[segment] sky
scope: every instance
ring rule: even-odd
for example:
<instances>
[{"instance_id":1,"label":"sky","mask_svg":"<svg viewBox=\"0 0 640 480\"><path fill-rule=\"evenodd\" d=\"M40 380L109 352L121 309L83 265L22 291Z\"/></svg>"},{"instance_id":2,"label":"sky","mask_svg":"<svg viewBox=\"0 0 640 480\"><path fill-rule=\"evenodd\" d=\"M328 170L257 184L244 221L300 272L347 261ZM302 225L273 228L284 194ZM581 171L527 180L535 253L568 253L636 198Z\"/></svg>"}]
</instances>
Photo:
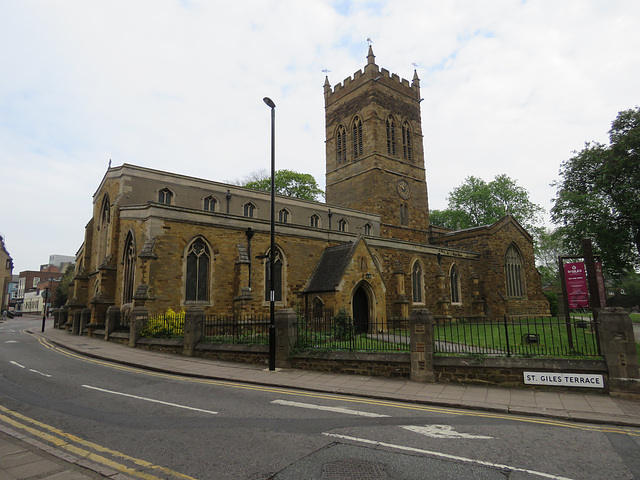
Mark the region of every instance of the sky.
<instances>
[{"instance_id":1,"label":"sky","mask_svg":"<svg viewBox=\"0 0 640 480\"><path fill-rule=\"evenodd\" d=\"M410 80L416 70L421 82L421 108L430 209L446 209L448 193L471 175L490 181L504 172L529 192L531 200L549 211L560 165L588 141L607 142L609 126L619 111L638 106L640 67L640 2L621 0L350 0L255 0L251 1L131 0L0 0L0 232L14 261L14 272L38 269L53 254L74 255L84 240L84 227L91 218L93 195L108 167L126 163L218 181L233 181L270 166L270 110L261 100L268 95L276 104L276 167L312 174L324 189L325 159L323 86L326 74L332 87L365 66L369 38L379 66Z\"/></svg>"}]
</instances>

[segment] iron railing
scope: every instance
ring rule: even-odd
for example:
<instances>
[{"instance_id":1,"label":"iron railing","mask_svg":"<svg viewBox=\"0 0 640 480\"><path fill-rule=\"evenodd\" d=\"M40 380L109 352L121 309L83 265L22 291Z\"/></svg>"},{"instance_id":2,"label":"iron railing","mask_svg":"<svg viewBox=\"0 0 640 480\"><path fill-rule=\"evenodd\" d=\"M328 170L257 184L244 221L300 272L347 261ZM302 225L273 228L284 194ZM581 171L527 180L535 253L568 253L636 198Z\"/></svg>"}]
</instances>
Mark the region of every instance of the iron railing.
<instances>
[{"instance_id":1,"label":"iron railing","mask_svg":"<svg viewBox=\"0 0 640 480\"><path fill-rule=\"evenodd\" d=\"M180 313L167 313L148 317L146 324L140 333L142 337L164 338L179 339L184 337L184 328L185 316L184 311Z\"/></svg>"},{"instance_id":2,"label":"iron railing","mask_svg":"<svg viewBox=\"0 0 640 480\"><path fill-rule=\"evenodd\" d=\"M269 330L270 320L268 315L264 316L248 316L207 316L203 322L202 329L201 341L206 343L227 344L244 344L269 345Z\"/></svg>"}]
</instances>

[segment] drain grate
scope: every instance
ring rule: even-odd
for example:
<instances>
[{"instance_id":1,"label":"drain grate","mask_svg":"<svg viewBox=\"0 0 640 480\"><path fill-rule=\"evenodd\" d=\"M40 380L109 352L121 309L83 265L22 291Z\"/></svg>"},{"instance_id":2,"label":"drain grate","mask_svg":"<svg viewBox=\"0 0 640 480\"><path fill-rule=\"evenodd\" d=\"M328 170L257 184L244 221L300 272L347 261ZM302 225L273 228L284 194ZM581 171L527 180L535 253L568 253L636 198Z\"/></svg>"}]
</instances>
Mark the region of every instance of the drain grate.
<instances>
[{"instance_id":1,"label":"drain grate","mask_svg":"<svg viewBox=\"0 0 640 480\"><path fill-rule=\"evenodd\" d=\"M321 480L386 480L391 478L386 474L384 465L374 462L370 462L353 459L345 459L323 464L322 471Z\"/></svg>"}]
</instances>

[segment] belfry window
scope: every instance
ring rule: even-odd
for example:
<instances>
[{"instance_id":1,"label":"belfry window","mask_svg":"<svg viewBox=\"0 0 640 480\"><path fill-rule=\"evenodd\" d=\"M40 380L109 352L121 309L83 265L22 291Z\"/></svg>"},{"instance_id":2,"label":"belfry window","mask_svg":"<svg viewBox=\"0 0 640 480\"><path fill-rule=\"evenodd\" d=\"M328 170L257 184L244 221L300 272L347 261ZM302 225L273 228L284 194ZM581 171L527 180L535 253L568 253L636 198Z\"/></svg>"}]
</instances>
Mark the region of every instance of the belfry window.
<instances>
[{"instance_id":1,"label":"belfry window","mask_svg":"<svg viewBox=\"0 0 640 480\"><path fill-rule=\"evenodd\" d=\"M276 247L274 254L274 301L278 302L283 300L283 257L281 251ZM269 256L271 253L269 251L265 259L265 301L270 301L270 261Z\"/></svg>"},{"instance_id":2,"label":"belfry window","mask_svg":"<svg viewBox=\"0 0 640 480\"><path fill-rule=\"evenodd\" d=\"M214 212L216 211L217 204L217 200L212 196L207 196L209 197L204 198L204 209L205 211Z\"/></svg>"},{"instance_id":3,"label":"belfry window","mask_svg":"<svg viewBox=\"0 0 640 480\"><path fill-rule=\"evenodd\" d=\"M391 157L396 155L396 139L395 122L392 116L389 116L386 121L387 146L388 153Z\"/></svg>"},{"instance_id":4,"label":"belfry window","mask_svg":"<svg viewBox=\"0 0 640 480\"><path fill-rule=\"evenodd\" d=\"M209 301L209 280L210 258L209 249L203 239L199 238L192 242L187 251L186 262L185 301Z\"/></svg>"},{"instance_id":5,"label":"belfry window","mask_svg":"<svg viewBox=\"0 0 640 480\"><path fill-rule=\"evenodd\" d=\"M123 304L132 303L133 299L135 271L136 257L135 244L133 236L131 232L128 232L125 242L123 264L124 264L123 285Z\"/></svg>"},{"instance_id":6,"label":"belfry window","mask_svg":"<svg viewBox=\"0 0 640 480\"><path fill-rule=\"evenodd\" d=\"M403 159L408 161L412 161L412 145L411 130L408 122L405 121L402 128L403 155Z\"/></svg>"},{"instance_id":7,"label":"belfry window","mask_svg":"<svg viewBox=\"0 0 640 480\"><path fill-rule=\"evenodd\" d=\"M458 268L455 264L451 266L450 275L451 300L451 303L461 303L460 284L460 276Z\"/></svg>"},{"instance_id":8,"label":"belfry window","mask_svg":"<svg viewBox=\"0 0 640 480\"><path fill-rule=\"evenodd\" d=\"M346 163L346 149L347 143L346 130L343 125L339 125L337 130L336 137L337 142L336 149L337 163L339 164Z\"/></svg>"},{"instance_id":9,"label":"belfry window","mask_svg":"<svg viewBox=\"0 0 640 480\"><path fill-rule=\"evenodd\" d=\"M412 299L413 303L424 303L423 292L423 275L422 266L420 262L416 260L413 266L411 275L412 281Z\"/></svg>"},{"instance_id":10,"label":"belfry window","mask_svg":"<svg viewBox=\"0 0 640 480\"><path fill-rule=\"evenodd\" d=\"M161 203L169 205L172 204L173 193L172 192L169 188L164 188L159 191L158 196L158 202Z\"/></svg>"},{"instance_id":11,"label":"belfry window","mask_svg":"<svg viewBox=\"0 0 640 480\"><path fill-rule=\"evenodd\" d=\"M524 288L522 275L523 273L522 258L517 248L512 244L507 250L505 257L505 266L506 288L508 297L522 297L524 294Z\"/></svg>"},{"instance_id":12,"label":"belfry window","mask_svg":"<svg viewBox=\"0 0 640 480\"><path fill-rule=\"evenodd\" d=\"M352 132L353 150L353 154L355 160L363 155L363 145L362 126L362 122L360 117L356 117L353 122Z\"/></svg>"}]
</instances>

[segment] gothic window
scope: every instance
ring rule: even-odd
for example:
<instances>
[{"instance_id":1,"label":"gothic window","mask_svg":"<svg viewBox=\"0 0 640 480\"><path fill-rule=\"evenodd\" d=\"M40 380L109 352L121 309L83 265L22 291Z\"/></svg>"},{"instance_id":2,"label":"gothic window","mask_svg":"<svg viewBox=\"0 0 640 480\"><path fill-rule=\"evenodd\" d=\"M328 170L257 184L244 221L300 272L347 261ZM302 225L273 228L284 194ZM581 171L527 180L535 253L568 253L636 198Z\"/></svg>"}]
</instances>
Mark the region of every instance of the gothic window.
<instances>
[{"instance_id":1,"label":"gothic window","mask_svg":"<svg viewBox=\"0 0 640 480\"><path fill-rule=\"evenodd\" d=\"M409 218L408 205L406 204L401 204L400 207L400 224L404 226L408 226L409 224Z\"/></svg>"},{"instance_id":2,"label":"gothic window","mask_svg":"<svg viewBox=\"0 0 640 480\"><path fill-rule=\"evenodd\" d=\"M354 154L354 159L360 158L363 154L363 147L362 126L362 122L360 117L356 117L353 122L352 133L353 148Z\"/></svg>"},{"instance_id":3,"label":"gothic window","mask_svg":"<svg viewBox=\"0 0 640 480\"><path fill-rule=\"evenodd\" d=\"M411 275L412 281L412 297L413 303L424 303L423 292L424 288L423 281L423 275L422 266L420 262L416 260L413 266Z\"/></svg>"},{"instance_id":4,"label":"gothic window","mask_svg":"<svg viewBox=\"0 0 640 480\"><path fill-rule=\"evenodd\" d=\"M339 164L346 163L346 151L347 141L346 130L343 125L339 125L336 133L337 143L336 153L337 155L337 163Z\"/></svg>"},{"instance_id":5,"label":"gothic window","mask_svg":"<svg viewBox=\"0 0 640 480\"><path fill-rule=\"evenodd\" d=\"M282 223L289 223L289 218L290 214L288 210L286 209L281 209L278 214L278 221Z\"/></svg>"},{"instance_id":6,"label":"gothic window","mask_svg":"<svg viewBox=\"0 0 640 480\"><path fill-rule=\"evenodd\" d=\"M364 235L371 235L372 233L372 228L371 224L367 223L364 227Z\"/></svg>"},{"instance_id":7,"label":"gothic window","mask_svg":"<svg viewBox=\"0 0 640 480\"><path fill-rule=\"evenodd\" d=\"M109 196L105 194L103 198L100 214L100 220L98 226L99 233L98 252L98 262L102 263L108 253L107 254L109 236L110 218L110 201Z\"/></svg>"},{"instance_id":8,"label":"gothic window","mask_svg":"<svg viewBox=\"0 0 640 480\"><path fill-rule=\"evenodd\" d=\"M169 188L164 188L159 191L158 198L158 202L161 203L169 205L172 204L173 193L172 192Z\"/></svg>"},{"instance_id":9,"label":"gothic window","mask_svg":"<svg viewBox=\"0 0 640 480\"><path fill-rule=\"evenodd\" d=\"M204 210L207 211L211 212L215 212L217 208L217 201L212 195L205 198L204 199Z\"/></svg>"},{"instance_id":10,"label":"gothic window","mask_svg":"<svg viewBox=\"0 0 640 480\"><path fill-rule=\"evenodd\" d=\"M522 297L524 294L524 288L522 275L523 275L522 258L517 248L512 244L507 250L505 257L505 270L507 297Z\"/></svg>"},{"instance_id":11,"label":"gothic window","mask_svg":"<svg viewBox=\"0 0 640 480\"><path fill-rule=\"evenodd\" d=\"M312 303L312 314L314 319L322 319L324 314L324 305L323 301L318 297L315 297Z\"/></svg>"},{"instance_id":12,"label":"gothic window","mask_svg":"<svg viewBox=\"0 0 640 480\"><path fill-rule=\"evenodd\" d=\"M202 238L197 238L187 247L186 262L185 299L185 301L209 301L209 291L210 257L209 248Z\"/></svg>"},{"instance_id":13,"label":"gothic window","mask_svg":"<svg viewBox=\"0 0 640 480\"><path fill-rule=\"evenodd\" d=\"M284 265L283 256L280 250L276 247L274 254L274 301L279 302L283 300L283 288L284 282L283 276L284 272L283 265ZM270 301L270 261L269 256L272 252L268 252L265 261L265 301Z\"/></svg>"},{"instance_id":14,"label":"gothic window","mask_svg":"<svg viewBox=\"0 0 640 480\"><path fill-rule=\"evenodd\" d=\"M338 223L338 230L341 232L347 232L348 226L347 222L345 219L341 219Z\"/></svg>"},{"instance_id":15,"label":"gothic window","mask_svg":"<svg viewBox=\"0 0 640 480\"><path fill-rule=\"evenodd\" d=\"M124 266L123 283L123 304L133 303L133 299L135 279L135 272L136 258L135 243L132 232L128 232L125 242L123 262Z\"/></svg>"},{"instance_id":16,"label":"gothic window","mask_svg":"<svg viewBox=\"0 0 640 480\"><path fill-rule=\"evenodd\" d=\"M394 157L396 154L396 140L395 121L391 115L387 118L386 123L387 144L388 154Z\"/></svg>"},{"instance_id":17,"label":"gothic window","mask_svg":"<svg viewBox=\"0 0 640 480\"><path fill-rule=\"evenodd\" d=\"M408 161L412 161L412 141L411 130L408 122L405 121L402 128L403 155L403 158Z\"/></svg>"},{"instance_id":18,"label":"gothic window","mask_svg":"<svg viewBox=\"0 0 640 480\"><path fill-rule=\"evenodd\" d=\"M255 206L253 203L249 202L245 204L243 208L243 212L244 216L250 218L254 218L255 212Z\"/></svg>"},{"instance_id":19,"label":"gothic window","mask_svg":"<svg viewBox=\"0 0 640 480\"><path fill-rule=\"evenodd\" d=\"M318 228L320 223L320 219L318 215L317 214L313 214L310 218L310 226L313 227Z\"/></svg>"},{"instance_id":20,"label":"gothic window","mask_svg":"<svg viewBox=\"0 0 640 480\"><path fill-rule=\"evenodd\" d=\"M457 265L453 264L451 268L450 273L451 302L452 303L461 303L460 284L460 276L459 271Z\"/></svg>"}]
</instances>

